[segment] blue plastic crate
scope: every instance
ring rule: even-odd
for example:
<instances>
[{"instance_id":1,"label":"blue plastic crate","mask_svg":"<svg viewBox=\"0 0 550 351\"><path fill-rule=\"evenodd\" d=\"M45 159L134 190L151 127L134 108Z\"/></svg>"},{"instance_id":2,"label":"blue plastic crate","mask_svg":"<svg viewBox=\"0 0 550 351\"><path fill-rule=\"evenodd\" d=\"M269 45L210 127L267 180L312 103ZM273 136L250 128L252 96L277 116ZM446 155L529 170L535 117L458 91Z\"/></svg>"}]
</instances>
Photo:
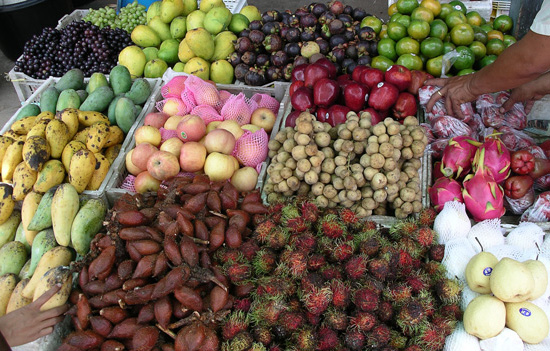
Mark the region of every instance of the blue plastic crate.
<instances>
[{"instance_id":1,"label":"blue plastic crate","mask_svg":"<svg viewBox=\"0 0 550 351\"><path fill-rule=\"evenodd\" d=\"M119 12L120 8L124 7L133 2L135 0L118 0L117 3L117 13ZM143 5L147 8L154 2L156 1L154 0L138 0L138 3Z\"/></svg>"}]
</instances>

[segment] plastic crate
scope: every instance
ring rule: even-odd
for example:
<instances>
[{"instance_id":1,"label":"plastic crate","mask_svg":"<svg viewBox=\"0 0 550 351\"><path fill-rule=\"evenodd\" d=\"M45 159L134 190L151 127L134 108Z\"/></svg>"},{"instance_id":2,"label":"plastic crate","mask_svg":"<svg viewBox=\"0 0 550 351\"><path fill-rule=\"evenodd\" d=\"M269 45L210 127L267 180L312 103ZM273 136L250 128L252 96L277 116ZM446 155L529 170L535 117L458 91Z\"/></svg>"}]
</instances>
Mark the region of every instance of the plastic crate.
<instances>
[{"instance_id":1,"label":"plastic crate","mask_svg":"<svg viewBox=\"0 0 550 351\"><path fill-rule=\"evenodd\" d=\"M223 0L225 6L233 13L238 13L243 7L247 5L246 0ZM135 0L117 0L117 12L123 7L133 2ZM138 3L144 5L148 8L155 1L151 0L139 0ZM197 0L197 4L200 4L200 0Z\"/></svg>"},{"instance_id":2,"label":"plastic crate","mask_svg":"<svg viewBox=\"0 0 550 351\"><path fill-rule=\"evenodd\" d=\"M290 98L288 94L288 86L283 84L279 85L274 88L268 88L232 85L216 85L221 90L226 90L234 94L242 93L249 98L255 93L262 93L271 95L280 101L279 111L271 134L271 138L275 135L281 125L281 121L291 112ZM128 175L125 164L125 154L135 146L135 140L133 137L133 131L143 124L144 120L142 119L136 124L131 132L132 136L128 143L125 142L123 146L123 155L113 164L114 172L107 185L106 192L107 199L111 207L119 197L128 192L127 190L120 188L124 180ZM269 158L263 162L258 178L256 188L261 190L265 181L267 166ZM160 101L162 97L159 89L153 98L155 102ZM155 111L154 102L143 112L147 113Z\"/></svg>"},{"instance_id":3,"label":"plastic crate","mask_svg":"<svg viewBox=\"0 0 550 351\"><path fill-rule=\"evenodd\" d=\"M509 15L510 8L511 4L510 1L493 1L493 10L491 15L491 19L493 19L501 15Z\"/></svg>"},{"instance_id":4,"label":"plastic crate","mask_svg":"<svg viewBox=\"0 0 550 351\"><path fill-rule=\"evenodd\" d=\"M481 16L487 20L491 19L491 15L493 10L492 0L482 0L478 1L463 1L463 3L466 7L467 11L477 11ZM388 7L397 2L397 0L388 0ZM440 0L439 3L448 3L453 0Z\"/></svg>"},{"instance_id":5,"label":"plastic crate","mask_svg":"<svg viewBox=\"0 0 550 351\"><path fill-rule=\"evenodd\" d=\"M109 179L113 176L115 169L114 165L117 164L117 160L124 157L124 152L126 145L128 145L133 138L134 132L138 125L143 123L143 119L147 112L154 107L155 100L152 97L156 96L156 94L160 94L161 79L147 79L151 85L152 93L151 95L145 103L141 112L126 136L121 147L121 151L111 166L104 180L98 190L91 191L86 189L82 194L93 198L101 198L107 201L105 192ZM48 88L54 85L60 78L50 77L28 98L24 104L25 105L32 103L39 104L41 93ZM16 117L23 107L21 107L0 130L0 134L2 134L9 130L12 124L16 121ZM87 77L84 81L88 81Z\"/></svg>"}]
</instances>

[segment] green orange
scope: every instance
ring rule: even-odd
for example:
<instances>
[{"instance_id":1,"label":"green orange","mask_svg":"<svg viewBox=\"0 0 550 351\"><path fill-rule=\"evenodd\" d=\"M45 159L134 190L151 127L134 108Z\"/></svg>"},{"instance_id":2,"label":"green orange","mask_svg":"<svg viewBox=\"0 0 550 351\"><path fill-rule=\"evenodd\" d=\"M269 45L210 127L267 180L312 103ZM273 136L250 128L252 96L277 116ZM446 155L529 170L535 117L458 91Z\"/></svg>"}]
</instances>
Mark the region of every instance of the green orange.
<instances>
[{"instance_id":1,"label":"green orange","mask_svg":"<svg viewBox=\"0 0 550 351\"><path fill-rule=\"evenodd\" d=\"M497 58L497 56L495 55L488 55L483 58L483 59L479 61L479 67L480 69L488 65L493 63Z\"/></svg>"},{"instance_id":2,"label":"green orange","mask_svg":"<svg viewBox=\"0 0 550 351\"><path fill-rule=\"evenodd\" d=\"M441 3L437 0L422 0L420 4L420 7L423 7L429 9L433 14L436 18L441 12Z\"/></svg>"},{"instance_id":3,"label":"green orange","mask_svg":"<svg viewBox=\"0 0 550 351\"><path fill-rule=\"evenodd\" d=\"M473 25L480 26L482 25L484 20L482 16L476 11L471 11L466 14L467 22L469 24L473 26Z\"/></svg>"},{"instance_id":4,"label":"green orange","mask_svg":"<svg viewBox=\"0 0 550 351\"><path fill-rule=\"evenodd\" d=\"M467 10L465 4L460 1L455 0L448 3L454 8L454 9L460 11L464 14L466 14Z\"/></svg>"},{"instance_id":5,"label":"green orange","mask_svg":"<svg viewBox=\"0 0 550 351\"><path fill-rule=\"evenodd\" d=\"M361 28L367 26L372 28L377 34L381 32L382 26L382 21L378 18L374 16L368 16L362 19L360 26Z\"/></svg>"},{"instance_id":6,"label":"green orange","mask_svg":"<svg viewBox=\"0 0 550 351\"><path fill-rule=\"evenodd\" d=\"M441 76L442 68L442 62L443 56L439 56L428 60L426 64L426 71L430 74L435 77L439 77Z\"/></svg>"},{"instance_id":7,"label":"green orange","mask_svg":"<svg viewBox=\"0 0 550 351\"><path fill-rule=\"evenodd\" d=\"M477 41L475 41L471 43L469 47L470 49L473 53L477 62L479 60L486 56L486 52L487 52L485 45L481 42Z\"/></svg>"},{"instance_id":8,"label":"green orange","mask_svg":"<svg viewBox=\"0 0 550 351\"><path fill-rule=\"evenodd\" d=\"M472 27L474 31L474 40L483 43L484 45L486 44L488 40L488 36L487 34L481 27L477 26L472 26Z\"/></svg>"},{"instance_id":9,"label":"green orange","mask_svg":"<svg viewBox=\"0 0 550 351\"><path fill-rule=\"evenodd\" d=\"M441 11L438 17L444 20L445 20L448 15L455 10L450 4L446 3L445 4L441 4Z\"/></svg>"},{"instance_id":10,"label":"green orange","mask_svg":"<svg viewBox=\"0 0 550 351\"><path fill-rule=\"evenodd\" d=\"M456 49L456 47L453 43L447 42L445 42L444 45L443 49L443 53L445 54L452 51Z\"/></svg>"},{"instance_id":11,"label":"green orange","mask_svg":"<svg viewBox=\"0 0 550 351\"><path fill-rule=\"evenodd\" d=\"M488 32L487 31L488 40L495 39L505 40L504 39L504 34L500 31L496 30L492 30Z\"/></svg>"},{"instance_id":12,"label":"green orange","mask_svg":"<svg viewBox=\"0 0 550 351\"><path fill-rule=\"evenodd\" d=\"M475 61L475 57L473 53L468 47L464 46L457 46L456 51L459 55L453 65L453 67L457 70L461 70L474 67L473 66Z\"/></svg>"},{"instance_id":13,"label":"green orange","mask_svg":"<svg viewBox=\"0 0 550 351\"><path fill-rule=\"evenodd\" d=\"M516 38L510 35L504 35L504 39L503 41L506 47L508 47L513 44L517 42Z\"/></svg>"},{"instance_id":14,"label":"green orange","mask_svg":"<svg viewBox=\"0 0 550 351\"><path fill-rule=\"evenodd\" d=\"M448 28L446 24L443 20L439 19L435 19L430 25L430 32L429 36L432 37L436 37L442 40L444 40L445 37L448 33Z\"/></svg>"},{"instance_id":15,"label":"green orange","mask_svg":"<svg viewBox=\"0 0 550 351\"><path fill-rule=\"evenodd\" d=\"M450 32L451 40L455 45L470 45L474 40L474 31L470 25L465 23L461 23L453 27Z\"/></svg>"},{"instance_id":16,"label":"green orange","mask_svg":"<svg viewBox=\"0 0 550 351\"><path fill-rule=\"evenodd\" d=\"M406 54L419 54L420 50L420 46L419 42L409 37L405 37L397 42L395 47L397 55L400 56Z\"/></svg>"},{"instance_id":17,"label":"green orange","mask_svg":"<svg viewBox=\"0 0 550 351\"><path fill-rule=\"evenodd\" d=\"M406 67L410 70L422 70L423 68L423 64L422 60L419 55L410 54L407 54L403 55L398 58L396 63L399 65L405 66Z\"/></svg>"},{"instance_id":18,"label":"green orange","mask_svg":"<svg viewBox=\"0 0 550 351\"><path fill-rule=\"evenodd\" d=\"M371 67L379 69L385 72L386 70L394 64L394 62L388 58L383 56L377 56L372 59L371 63Z\"/></svg>"},{"instance_id":19,"label":"green orange","mask_svg":"<svg viewBox=\"0 0 550 351\"><path fill-rule=\"evenodd\" d=\"M486 46L487 50L487 55L494 55L499 56L506 47L503 41L499 39L491 39L487 42Z\"/></svg>"},{"instance_id":20,"label":"green orange","mask_svg":"<svg viewBox=\"0 0 550 351\"><path fill-rule=\"evenodd\" d=\"M389 22L387 26L387 31L388 37L395 41L398 41L403 38L407 36L407 28L403 25L401 23L395 22Z\"/></svg>"},{"instance_id":21,"label":"green orange","mask_svg":"<svg viewBox=\"0 0 550 351\"><path fill-rule=\"evenodd\" d=\"M513 21L511 17L507 15L501 15L497 17L496 17L493 22L493 28L502 32L505 33L509 32L512 29L513 25Z\"/></svg>"},{"instance_id":22,"label":"green orange","mask_svg":"<svg viewBox=\"0 0 550 351\"><path fill-rule=\"evenodd\" d=\"M429 59L443 54L444 43L441 39L432 37L429 37L422 41L420 45L420 50L422 54L423 55Z\"/></svg>"},{"instance_id":23,"label":"green orange","mask_svg":"<svg viewBox=\"0 0 550 351\"><path fill-rule=\"evenodd\" d=\"M407 32L411 38L413 38L417 40L422 40L428 36L430 32L430 26L428 22L421 20L411 20L411 22L408 28L407 27Z\"/></svg>"},{"instance_id":24,"label":"green orange","mask_svg":"<svg viewBox=\"0 0 550 351\"><path fill-rule=\"evenodd\" d=\"M434 14L428 9L424 7L416 7L411 14L411 19L413 20L417 19L418 20L423 20L429 23L431 23L434 19Z\"/></svg>"},{"instance_id":25,"label":"green orange","mask_svg":"<svg viewBox=\"0 0 550 351\"><path fill-rule=\"evenodd\" d=\"M471 68L468 68L466 69L461 70L455 75L460 76L471 74L476 72L475 70Z\"/></svg>"},{"instance_id":26,"label":"green orange","mask_svg":"<svg viewBox=\"0 0 550 351\"><path fill-rule=\"evenodd\" d=\"M467 23L467 19L465 15L460 11L456 11L456 10L452 12L445 18L446 25L451 29L457 25L463 23Z\"/></svg>"},{"instance_id":27,"label":"green orange","mask_svg":"<svg viewBox=\"0 0 550 351\"><path fill-rule=\"evenodd\" d=\"M412 13L413 10L419 6L418 1L416 0L398 0L396 4L397 9L399 13L408 15Z\"/></svg>"},{"instance_id":28,"label":"green orange","mask_svg":"<svg viewBox=\"0 0 550 351\"><path fill-rule=\"evenodd\" d=\"M378 54L387 58L393 61L397 58L396 47L395 49L396 44L395 41L390 38L384 38L379 41L377 47Z\"/></svg>"},{"instance_id":29,"label":"green orange","mask_svg":"<svg viewBox=\"0 0 550 351\"><path fill-rule=\"evenodd\" d=\"M488 24L484 24L480 26L482 27L481 28L487 33L492 30L493 30L493 29L492 25Z\"/></svg>"}]
</instances>

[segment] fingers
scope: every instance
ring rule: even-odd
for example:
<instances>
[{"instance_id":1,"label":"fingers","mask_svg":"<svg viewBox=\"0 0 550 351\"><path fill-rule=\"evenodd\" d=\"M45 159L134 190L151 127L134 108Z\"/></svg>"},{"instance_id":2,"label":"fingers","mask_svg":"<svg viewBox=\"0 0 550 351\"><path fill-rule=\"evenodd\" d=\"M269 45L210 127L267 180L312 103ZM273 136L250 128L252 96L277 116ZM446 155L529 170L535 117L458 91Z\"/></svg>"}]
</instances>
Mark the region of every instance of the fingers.
<instances>
[{"instance_id":1,"label":"fingers","mask_svg":"<svg viewBox=\"0 0 550 351\"><path fill-rule=\"evenodd\" d=\"M508 112L514 105L516 102L512 95L510 98L504 102L500 108L499 107L499 112L502 113Z\"/></svg>"},{"instance_id":2,"label":"fingers","mask_svg":"<svg viewBox=\"0 0 550 351\"><path fill-rule=\"evenodd\" d=\"M524 107L524 110L527 115L531 112L533 105L534 107L535 100L531 100L527 102Z\"/></svg>"},{"instance_id":3,"label":"fingers","mask_svg":"<svg viewBox=\"0 0 550 351\"><path fill-rule=\"evenodd\" d=\"M55 317L44 320L40 323L40 327L43 329L49 327L53 327L63 321L65 317L63 316L58 316L56 317Z\"/></svg>"},{"instance_id":4,"label":"fingers","mask_svg":"<svg viewBox=\"0 0 550 351\"><path fill-rule=\"evenodd\" d=\"M55 317L60 316L62 316L68 309L69 308L67 304L64 305L60 306L59 306L45 311L40 314L39 318L40 320L44 320Z\"/></svg>"},{"instance_id":5,"label":"fingers","mask_svg":"<svg viewBox=\"0 0 550 351\"><path fill-rule=\"evenodd\" d=\"M35 339L37 339L44 336L51 334L53 332L54 328L55 327L51 326L43 329L39 332Z\"/></svg>"},{"instance_id":6,"label":"fingers","mask_svg":"<svg viewBox=\"0 0 550 351\"><path fill-rule=\"evenodd\" d=\"M424 85L429 85L444 86L447 84L448 80L447 78L434 78L430 79L427 79L429 80L425 81Z\"/></svg>"},{"instance_id":7,"label":"fingers","mask_svg":"<svg viewBox=\"0 0 550 351\"><path fill-rule=\"evenodd\" d=\"M53 296L61 289L61 285L56 284L56 285L42 295L36 300L31 303L32 307L37 307L39 308Z\"/></svg>"},{"instance_id":8,"label":"fingers","mask_svg":"<svg viewBox=\"0 0 550 351\"><path fill-rule=\"evenodd\" d=\"M443 98L443 93L438 90L436 93L432 94L432 95L427 105L426 106L426 110L431 112L436 102Z\"/></svg>"}]
</instances>

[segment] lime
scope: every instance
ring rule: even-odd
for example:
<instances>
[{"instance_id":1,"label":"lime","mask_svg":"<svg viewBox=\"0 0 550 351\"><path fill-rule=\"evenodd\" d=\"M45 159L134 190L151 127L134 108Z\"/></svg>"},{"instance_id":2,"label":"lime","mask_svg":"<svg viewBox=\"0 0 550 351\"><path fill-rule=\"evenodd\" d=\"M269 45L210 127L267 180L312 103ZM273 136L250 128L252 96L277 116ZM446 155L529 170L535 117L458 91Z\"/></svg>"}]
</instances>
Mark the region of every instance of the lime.
<instances>
[{"instance_id":1,"label":"lime","mask_svg":"<svg viewBox=\"0 0 550 351\"><path fill-rule=\"evenodd\" d=\"M473 53L475 57L476 61L478 61L482 59L482 58L486 56L486 48L484 44L478 41L474 41L469 47L470 49Z\"/></svg>"},{"instance_id":2,"label":"lime","mask_svg":"<svg viewBox=\"0 0 550 351\"><path fill-rule=\"evenodd\" d=\"M395 41L390 38L384 38L379 41L377 47L378 54L382 56L386 57L391 60L395 60L397 58L396 47L395 49L396 44Z\"/></svg>"},{"instance_id":3,"label":"lime","mask_svg":"<svg viewBox=\"0 0 550 351\"><path fill-rule=\"evenodd\" d=\"M391 15L389 22L389 23L394 22L396 22L399 17L403 16L403 15L399 13L394 13L396 14Z\"/></svg>"},{"instance_id":4,"label":"lime","mask_svg":"<svg viewBox=\"0 0 550 351\"><path fill-rule=\"evenodd\" d=\"M444 44L442 40L438 38L430 37L422 41L420 45L420 50L422 54L423 55L429 59L443 54L443 48Z\"/></svg>"},{"instance_id":5,"label":"lime","mask_svg":"<svg viewBox=\"0 0 550 351\"><path fill-rule=\"evenodd\" d=\"M439 77L441 76L442 68L442 62L443 56L439 56L428 60L426 64L426 71L430 74L435 77Z\"/></svg>"},{"instance_id":6,"label":"lime","mask_svg":"<svg viewBox=\"0 0 550 351\"><path fill-rule=\"evenodd\" d=\"M472 27L474 31L474 40L483 43L484 45L487 43L488 39L487 33L480 27L478 26L472 26Z\"/></svg>"},{"instance_id":7,"label":"lime","mask_svg":"<svg viewBox=\"0 0 550 351\"><path fill-rule=\"evenodd\" d=\"M384 56L377 56L372 59L371 63L371 67L379 69L385 72L386 70L394 64L394 62L388 58Z\"/></svg>"},{"instance_id":8,"label":"lime","mask_svg":"<svg viewBox=\"0 0 550 351\"><path fill-rule=\"evenodd\" d=\"M361 28L367 26L372 28L377 34L381 32L382 26L382 21L378 18L374 16L368 16L362 19L360 26Z\"/></svg>"},{"instance_id":9,"label":"lime","mask_svg":"<svg viewBox=\"0 0 550 351\"><path fill-rule=\"evenodd\" d=\"M513 25L513 21L511 17L507 15L501 15L494 19L493 24L493 28L502 32L505 33L509 32L512 29Z\"/></svg>"},{"instance_id":10,"label":"lime","mask_svg":"<svg viewBox=\"0 0 550 351\"><path fill-rule=\"evenodd\" d=\"M247 28L248 28L250 22L247 17L241 14L233 14L231 18L230 25L229 23L228 29L234 33L239 33L243 30Z\"/></svg>"},{"instance_id":11,"label":"lime","mask_svg":"<svg viewBox=\"0 0 550 351\"><path fill-rule=\"evenodd\" d=\"M510 35L504 35L504 39L503 41L506 47L508 47L513 44L517 42L516 38Z\"/></svg>"},{"instance_id":12,"label":"lime","mask_svg":"<svg viewBox=\"0 0 550 351\"><path fill-rule=\"evenodd\" d=\"M399 65L405 66L406 67L410 70L422 70L423 68L423 63L421 59L418 55L410 54L407 54L403 55L398 58L396 63Z\"/></svg>"},{"instance_id":13,"label":"lime","mask_svg":"<svg viewBox=\"0 0 550 351\"><path fill-rule=\"evenodd\" d=\"M387 26L387 31L388 37L395 41L398 41L403 38L407 36L407 28L403 25L401 23L395 22L389 22Z\"/></svg>"},{"instance_id":14,"label":"lime","mask_svg":"<svg viewBox=\"0 0 550 351\"><path fill-rule=\"evenodd\" d=\"M453 66L456 70L460 70L468 68L472 68L475 61L475 57L473 53L468 47L464 46L459 46L455 49L459 55L459 56L454 63Z\"/></svg>"},{"instance_id":15,"label":"lime","mask_svg":"<svg viewBox=\"0 0 550 351\"><path fill-rule=\"evenodd\" d=\"M450 34L452 42L456 45L470 45L474 40L474 31L470 25L465 23L461 23L463 24L458 24L452 28Z\"/></svg>"},{"instance_id":16,"label":"lime","mask_svg":"<svg viewBox=\"0 0 550 351\"><path fill-rule=\"evenodd\" d=\"M500 31L496 30L492 30L487 33L488 39L489 40L493 39L497 39L504 40L504 34Z\"/></svg>"},{"instance_id":17,"label":"lime","mask_svg":"<svg viewBox=\"0 0 550 351\"><path fill-rule=\"evenodd\" d=\"M411 20L411 22L408 28L407 27L407 32L409 35L411 37L418 40L421 40L425 38L429 35L430 31L430 26L428 22L421 20Z\"/></svg>"},{"instance_id":18,"label":"lime","mask_svg":"<svg viewBox=\"0 0 550 351\"><path fill-rule=\"evenodd\" d=\"M388 9L388 16L390 16L390 17L395 14L398 13L397 6L397 4L395 3L391 5L390 5Z\"/></svg>"},{"instance_id":19,"label":"lime","mask_svg":"<svg viewBox=\"0 0 550 351\"><path fill-rule=\"evenodd\" d=\"M505 48L505 45L503 41L499 39L491 39L487 42L486 46L487 50L487 55L500 55Z\"/></svg>"},{"instance_id":20,"label":"lime","mask_svg":"<svg viewBox=\"0 0 550 351\"><path fill-rule=\"evenodd\" d=\"M493 27L489 24L485 24L481 25L481 28L487 33L492 30L493 30Z\"/></svg>"},{"instance_id":21,"label":"lime","mask_svg":"<svg viewBox=\"0 0 550 351\"><path fill-rule=\"evenodd\" d=\"M467 23L473 26L474 25L479 26L483 24L483 17L476 11L471 11L466 14L467 22Z\"/></svg>"},{"instance_id":22,"label":"lime","mask_svg":"<svg viewBox=\"0 0 550 351\"><path fill-rule=\"evenodd\" d=\"M437 0L422 0L420 4L420 7L423 7L429 9L436 18L441 12L441 5L439 1Z\"/></svg>"},{"instance_id":23,"label":"lime","mask_svg":"<svg viewBox=\"0 0 550 351\"><path fill-rule=\"evenodd\" d=\"M479 61L479 67L480 69L488 65L493 63L497 58L497 56L495 55L488 55L483 58L483 59Z\"/></svg>"},{"instance_id":24,"label":"lime","mask_svg":"<svg viewBox=\"0 0 550 351\"><path fill-rule=\"evenodd\" d=\"M461 11L457 11L455 10L448 15L445 20L448 27L451 29L458 24L464 23L468 23L465 15Z\"/></svg>"},{"instance_id":25,"label":"lime","mask_svg":"<svg viewBox=\"0 0 550 351\"><path fill-rule=\"evenodd\" d=\"M420 50L420 46L419 42L409 37L405 37L397 42L395 47L397 55L400 56L406 54L419 54Z\"/></svg>"},{"instance_id":26,"label":"lime","mask_svg":"<svg viewBox=\"0 0 550 351\"><path fill-rule=\"evenodd\" d=\"M449 3L454 9L460 11L464 14L466 14L467 10L465 4L460 1L455 1L457 0L449 2Z\"/></svg>"},{"instance_id":27,"label":"lime","mask_svg":"<svg viewBox=\"0 0 550 351\"><path fill-rule=\"evenodd\" d=\"M409 15L402 15L395 21L402 24L406 27L408 27L410 24L411 20Z\"/></svg>"},{"instance_id":28,"label":"lime","mask_svg":"<svg viewBox=\"0 0 550 351\"><path fill-rule=\"evenodd\" d=\"M435 19L430 25L431 28L429 36L438 38L442 40L444 39L448 32L448 28L446 24L443 20L439 19Z\"/></svg>"},{"instance_id":29,"label":"lime","mask_svg":"<svg viewBox=\"0 0 550 351\"><path fill-rule=\"evenodd\" d=\"M398 0L396 4L397 9L399 13L408 15L412 13L413 10L419 6L418 1L416 0Z\"/></svg>"},{"instance_id":30,"label":"lime","mask_svg":"<svg viewBox=\"0 0 550 351\"><path fill-rule=\"evenodd\" d=\"M468 68L466 69L461 70L455 75L460 76L471 74L476 72L475 70L471 68Z\"/></svg>"},{"instance_id":31,"label":"lime","mask_svg":"<svg viewBox=\"0 0 550 351\"><path fill-rule=\"evenodd\" d=\"M418 7L413 10L413 11L411 15L411 20L422 20L427 22L430 23L434 20L434 14L428 9L424 7Z\"/></svg>"},{"instance_id":32,"label":"lime","mask_svg":"<svg viewBox=\"0 0 550 351\"><path fill-rule=\"evenodd\" d=\"M441 4L441 11L439 15L439 18L446 20L446 18L450 13L454 11L454 9L450 4L446 3L447 4Z\"/></svg>"},{"instance_id":33,"label":"lime","mask_svg":"<svg viewBox=\"0 0 550 351\"><path fill-rule=\"evenodd\" d=\"M443 52L445 54L452 51L456 49L456 47L453 43L447 42L448 43L444 43Z\"/></svg>"}]
</instances>

